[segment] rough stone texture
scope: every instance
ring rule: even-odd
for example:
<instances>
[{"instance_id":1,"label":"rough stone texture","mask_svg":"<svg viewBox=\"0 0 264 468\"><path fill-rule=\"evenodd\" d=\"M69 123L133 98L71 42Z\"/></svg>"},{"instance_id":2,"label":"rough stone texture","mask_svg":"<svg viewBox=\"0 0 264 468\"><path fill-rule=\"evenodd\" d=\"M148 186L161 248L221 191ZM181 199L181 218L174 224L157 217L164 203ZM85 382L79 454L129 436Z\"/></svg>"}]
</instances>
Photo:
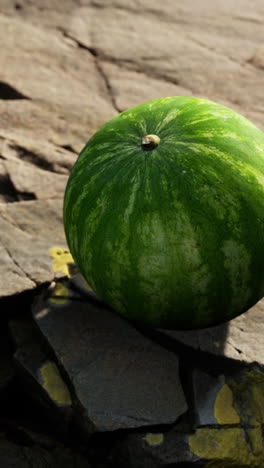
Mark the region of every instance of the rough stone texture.
<instances>
[{"instance_id":1,"label":"rough stone texture","mask_svg":"<svg viewBox=\"0 0 264 468\"><path fill-rule=\"evenodd\" d=\"M17 370L17 375L32 399L47 412L47 416L52 423L63 426L63 430L67 431L67 425L72 413L72 401L70 392L53 358L47 353L36 332L36 328L32 320L26 317L9 320L9 327L16 350L14 354L14 360Z\"/></svg>"},{"instance_id":2,"label":"rough stone texture","mask_svg":"<svg viewBox=\"0 0 264 468\"><path fill-rule=\"evenodd\" d=\"M186 432L177 424L173 430L156 432L142 432L135 434L129 434L115 449L119 467L123 467L126 460L129 468L142 468L146 466L152 468L178 466L190 466L235 467L239 468L250 467L264 467L263 418L264 414L263 410L264 406L263 395L264 374L257 370L243 370L231 377L219 376L215 378L209 376L196 369L194 382L195 394L194 407L199 417L196 430Z\"/></svg>"},{"instance_id":3,"label":"rough stone texture","mask_svg":"<svg viewBox=\"0 0 264 468\"><path fill-rule=\"evenodd\" d=\"M120 111L154 98L173 95L191 95L212 99L237 110L264 129L263 69L264 65L264 3L260 0L244 0L225 2L164 0L160 3L149 0L1 0L0 7L0 276L0 315L10 314L13 306L22 315L22 294L53 280L56 275L51 263L49 249L55 246L66 247L62 218L62 198L68 174L80 151L90 136L104 123ZM247 313L221 326L194 332L169 332L162 330L145 330L144 335L113 315L106 333L95 310L106 313L80 276L75 275L71 283L72 291L62 283L50 305L55 312L42 317L42 325L49 323L49 343L54 348L45 353L33 326L34 344L22 324L12 323L13 345L21 379L17 386L5 325L2 329L0 352L0 402L2 414L11 389L10 403L5 412L7 418L17 400L15 412L24 407L24 398L28 395L29 403L26 411L30 412L35 393L39 393L39 404L53 409L54 413L62 409L51 399L59 380L54 366L59 365L69 391L78 395L73 406L79 417L89 414L100 429L110 428L110 419L92 412L95 400L108 407L110 394L116 418L119 408L114 385L125 395L129 386L136 387L137 396L127 393L122 410L122 427L139 427L116 437L114 445L109 432L93 446L93 451L102 453L100 468L105 466L103 445L114 466L142 467L203 466L212 461L212 466L263 468L264 390L263 386L264 342L263 299ZM29 429L21 431L15 419L15 442L3 435L0 441L0 465L25 468L51 466L89 466L89 459L53 442L37 442L37 436L29 437ZM150 407L145 407L145 395L139 390L148 377L157 401L159 388L167 382L163 400L176 385L181 395L183 387L189 410L174 424L178 411L173 397L149 417ZM161 356L168 358L162 370L167 379L154 386L150 364L140 358L133 362L132 356L157 357L151 365L159 368ZM118 358L117 347L126 350L126 366L120 374L108 364ZM94 355L77 357L78 348L87 351L87 335L98 352L95 362ZM160 422L171 422L173 427L139 428L147 424L153 424L158 410ZM115 327L128 333L131 341L113 332ZM138 404L137 420L128 419L135 411L128 403ZM86 392L100 389L89 400ZM16 293L13 303L3 302ZM36 407L36 415L42 426L43 420ZM44 383L51 374L51 387ZM83 314L92 300L89 314ZM45 378L39 371L44 364ZM1 430L6 423L0 416ZM121 376L129 376L130 380L122 381ZM135 349L134 341L143 344ZM178 379L178 359L179 363L180 385ZM87 376L92 376L93 387Z\"/></svg>"},{"instance_id":4,"label":"rough stone texture","mask_svg":"<svg viewBox=\"0 0 264 468\"><path fill-rule=\"evenodd\" d=\"M67 298L67 288L65 284L65 293L50 300L40 300L36 305L34 312L35 319L42 333L52 348L68 376L73 387L77 398L86 413L86 417L96 431L106 431L161 424L170 424L176 422L179 416L185 412L187 408L178 373L178 360L177 356L156 345L142 336L127 322L108 309L101 303L94 303L86 297L84 302L70 290Z\"/></svg>"},{"instance_id":5,"label":"rough stone texture","mask_svg":"<svg viewBox=\"0 0 264 468\"><path fill-rule=\"evenodd\" d=\"M53 404L60 408L67 409L71 408L72 402L69 390L64 382L57 366L54 361L48 360L43 352L36 342L30 342L17 350L14 357L20 368L20 372L24 374L22 377L24 381L30 381L32 392L37 399L41 400L41 404L48 408L51 407L51 415L54 411ZM38 389L38 391L34 393L34 387Z\"/></svg>"},{"instance_id":6,"label":"rough stone texture","mask_svg":"<svg viewBox=\"0 0 264 468\"><path fill-rule=\"evenodd\" d=\"M264 365L264 299L262 299L253 307L245 313L228 322L221 325L200 330L182 331L159 330L163 333L178 341L187 345L192 348L211 353L215 355L228 357L236 360L250 363L257 362Z\"/></svg>"},{"instance_id":7,"label":"rough stone texture","mask_svg":"<svg viewBox=\"0 0 264 468\"><path fill-rule=\"evenodd\" d=\"M242 0L238 13L236 2L211 4L208 0L195 4L190 0L182 4L168 0L159 5L150 1L100 0L86 0L48 1L2 0L0 7L0 40L2 45L0 55L0 203L21 202L42 198L55 201L62 198L68 173L81 149L92 134L104 123L120 111L148 100L168 95L196 95L219 101L243 113L264 129L263 111L264 101L262 90L264 33L262 25L264 10L261 0ZM24 256L20 233L16 231L16 252L4 243L2 249L3 267L9 278L2 282L0 295L8 295L31 288L36 283L51 279L47 253L42 250L39 257L45 266L38 271L31 265L34 275L23 273ZM51 243L50 247L63 241L63 228L61 224L61 233ZM54 222L44 210L42 214L47 226ZM21 251L19 264L17 257L19 247Z\"/></svg>"},{"instance_id":8,"label":"rough stone texture","mask_svg":"<svg viewBox=\"0 0 264 468\"><path fill-rule=\"evenodd\" d=\"M122 444L116 447L116 452L117 466L121 468L126 465L129 468L157 468L176 467L193 466L203 468L207 462L200 457L194 454L190 451L187 435L172 431L167 433L159 432L143 432L136 434L131 434L126 437Z\"/></svg>"},{"instance_id":9,"label":"rough stone texture","mask_svg":"<svg viewBox=\"0 0 264 468\"><path fill-rule=\"evenodd\" d=\"M223 380L218 377L214 377L199 370L195 369L193 373L194 404L196 413L196 425L199 426L216 425L218 421L215 414L215 405L217 397L224 385ZM228 408L227 406L227 411L230 411L230 404Z\"/></svg>"},{"instance_id":10,"label":"rough stone texture","mask_svg":"<svg viewBox=\"0 0 264 468\"><path fill-rule=\"evenodd\" d=\"M48 253L51 246L58 244L62 246L66 244L62 224L62 199L48 199L24 201L5 204L0 204L0 246L2 257L2 261L0 265L0 274L1 278L0 287L0 295L5 296L33 288L38 284L52 280L54 276L51 266L50 258Z\"/></svg>"},{"instance_id":11,"label":"rough stone texture","mask_svg":"<svg viewBox=\"0 0 264 468\"><path fill-rule=\"evenodd\" d=\"M4 166L15 189L19 193L27 194L34 199L51 199L61 197L63 197L66 185L69 175L57 174L37 168L32 167L32 165L19 160L9 160L4 163Z\"/></svg>"},{"instance_id":12,"label":"rough stone texture","mask_svg":"<svg viewBox=\"0 0 264 468\"><path fill-rule=\"evenodd\" d=\"M26 22L0 15L0 41L6 45L1 50L1 81L27 98L0 99L1 125L4 135L11 134L26 136L36 139L41 147L41 141L50 141L62 145L68 144L75 145L80 149L88 137L103 123L115 115L116 111L113 109L104 80L98 72L92 55L77 47L76 44L63 38L63 36L51 31L47 32Z\"/></svg>"},{"instance_id":13,"label":"rough stone texture","mask_svg":"<svg viewBox=\"0 0 264 468\"><path fill-rule=\"evenodd\" d=\"M16 349L15 359L20 369L19 375L29 398L38 402L38 411L44 408L47 417L56 423L58 433L70 432L71 421L75 420L85 441L97 434L97 442L90 442L88 451L98 461L98 453L103 466L112 466L134 468L169 468L173 466L196 466L203 467L212 462L217 466L252 467L261 468L264 464L264 441L263 437L264 417L264 377L263 366L232 359L198 349L187 357L187 346L179 342L176 350L167 351L168 344L165 340L162 347L155 341L156 335L144 336L130 324L107 308L84 284L77 273L72 279L60 278L41 294L34 302L34 321L29 318L11 319L10 326ZM207 363L205 354L210 357L210 365L206 371ZM67 394L71 396L71 400L64 401ZM123 428L121 432L111 430ZM105 435L100 440L100 433Z\"/></svg>"}]
</instances>

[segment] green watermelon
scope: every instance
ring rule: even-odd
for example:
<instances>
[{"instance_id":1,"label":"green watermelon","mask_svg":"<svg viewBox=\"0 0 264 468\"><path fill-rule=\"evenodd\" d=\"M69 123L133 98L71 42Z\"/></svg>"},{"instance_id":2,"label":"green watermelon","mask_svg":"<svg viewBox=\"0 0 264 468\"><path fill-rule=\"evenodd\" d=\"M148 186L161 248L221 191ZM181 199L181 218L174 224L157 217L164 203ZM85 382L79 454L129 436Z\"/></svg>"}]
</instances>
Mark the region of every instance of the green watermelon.
<instances>
[{"instance_id":1,"label":"green watermelon","mask_svg":"<svg viewBox=\"0 0 264 468\"><path fill-rule=\"evenodd\" d=\"M86 144L73 168L65 191L64 208L64 222L67 241L74 259L82 274L98 296L124 317L156 327L175 329L187 329L202 328L225 322L246 311L264 295L264 133L243 116L224 106L208 100L191 97L168 97L148 102L121 113L101 127Z\"/></svg>"}]
</instances>

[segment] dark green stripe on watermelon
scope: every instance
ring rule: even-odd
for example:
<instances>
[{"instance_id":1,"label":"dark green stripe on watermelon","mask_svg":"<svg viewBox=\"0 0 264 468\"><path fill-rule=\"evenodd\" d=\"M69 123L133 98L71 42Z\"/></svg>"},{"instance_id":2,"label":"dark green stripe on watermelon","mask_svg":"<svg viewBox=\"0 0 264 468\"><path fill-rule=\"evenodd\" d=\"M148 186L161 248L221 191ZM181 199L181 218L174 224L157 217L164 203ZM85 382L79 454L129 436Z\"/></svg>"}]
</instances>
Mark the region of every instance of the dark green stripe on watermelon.
<instances>
[{"instance_id":1,"label":"dark green stripe on watermelon","mask_svg":"<svg viewBox=\"0 0 264 468\"><path fill-rule=\"evenodd\" d=\"M206 100L184 97L176 97L155 100L124 112L107 123L91 138L80 155L71 173L65 194L64 211L65 230L70 250L82 273L98 295L120 312L130 318L142 320L155 326L170 328L194 328L207 326L225 321L245 311L264 295L264 137L262 132L246 119L228 108ZM159 136L160 142L152 151L145 151L141 144L143 137L150 134Z\"/></svg>"}]
</instances>

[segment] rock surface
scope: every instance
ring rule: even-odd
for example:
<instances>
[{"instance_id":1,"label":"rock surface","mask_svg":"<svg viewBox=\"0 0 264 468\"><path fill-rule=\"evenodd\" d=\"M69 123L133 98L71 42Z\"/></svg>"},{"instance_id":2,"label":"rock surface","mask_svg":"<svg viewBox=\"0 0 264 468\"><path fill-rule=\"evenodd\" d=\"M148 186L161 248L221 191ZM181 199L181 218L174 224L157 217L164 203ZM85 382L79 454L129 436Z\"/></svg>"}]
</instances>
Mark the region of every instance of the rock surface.
<instances>
[{"instance_id":1,"label":"rock surface","mask_svg":"<svg viewBox=\"0 0 264 468\"><path fill-rule=\"evenodd\" d=\"M89 426L93 427L95 431L105 431L163 424L172 424L188 409L179 378L178 371L178 360L177 356L146 339L137 332L130 324L112 312L100 303L94 304L87 298L84 303L81 297L68 290L68 297L58 303L54 302L54 296L49 300L39 300L34 309L34 316L39 328L53 350L68 376L77 398L86 413Z\"/></svg>"},{"instance_id":2,"label":"rock surface","mask_svg":"<svg viewBox=\"0 0 264 468\"><path fill-rule=\"evenodd\" d=\"M1 278L0 287L0 292L1 296L6 296L33 288L38 284L52 280L54 276L51 266L49 254L49 248L55 244L66 245L62 224L62 198L50 199L33 200L2 204L0 206L0 241L2 256L2 261L0 267Z\"/></svg>"},{"instance_id":3,"label":"rock surface","mask_svg":"<svg viewBox=\"0 0 264 468\"><path fill-rule=\"evenodd\" d=\"M68 0L62 5L57 1L51 3L40 0L35 2L2 0L0 7L0 37L2 45L0 55L1 70L0 85L0 201L18 203L28 200L42 199L51 200L62 199L68 173L79 152L91 135L104 123L120 111L148 100L168 95L190 95L201 96L221 102L239 111L264 129L263 111L264 101L262 90L263 71L262 62L264 35L262 24L264 12L261 1L243 0L238 14L236 5L214 4L204 0L195 6L189 0L183 5L167 0L159 6L148 2L106 1L80 1ZM25 290L50 278L47 250L41 250L40 255L45 271L41 268L31 276L17 260L17 252L13 253L13 246L8 246L1 240L5 271L10 279L2 284L0 294L4 295ZM63 225L50 246L63 242ZM43 218L50 226L54 221L43 211ZM21 233L17 233L18 238L17 247L21 244ZM34 253L30 263L36 263ZM58 216L62 209L56 207ZM34 242L31 247L36 251Z\"/></svg>"},{"instance_id":4,"label":"rock surface","mask_svg":"<svg viewBox=\"0 0 264 468\"><path fill-rule=\"evenodd\" d=\"M264 299L261 299L257 304L245 313L228 322L221 325L200 330L183 331L165 331L161 330L161 332L174 339L183 343L192 348L220 356L224 356L230 358L240 361L251 363L257 362L264 365Z\"/></svg>"},{"instance_id":5,"label":"rock surface","mask_svg":"<svg viewBox=\"0 0 264 468\"><path fill-rule=\"evenodd\" d=\"M241 0L238 10L237 2L184 1L165 0L161 3L145 0L52 0L1 0L0 5L0 274L1 345L0 350L0 465L21 467L64 466L89 467L93 459L96 467L132 467L210 466L263 467L264 389L264 300L259 301L250 311L223 325L199 331L181 332L136 328L106 309L89 289L67 257L62 217L63 194L69 171L89 137L104 123L121 111L151 99L176 95L191 95L215 100L240 112L264 130L263 70L264 66L264 6L261 0ZM69 280L56 280L55 292L51 299L48 285L59 275L75 276ZM35 294L38 294L38 316L34 325L30 311ZM51 258L52 247L62 255ZM10 317L9 330L14 338L11 343L7 326Z\"/></svg>"}]
</instances>

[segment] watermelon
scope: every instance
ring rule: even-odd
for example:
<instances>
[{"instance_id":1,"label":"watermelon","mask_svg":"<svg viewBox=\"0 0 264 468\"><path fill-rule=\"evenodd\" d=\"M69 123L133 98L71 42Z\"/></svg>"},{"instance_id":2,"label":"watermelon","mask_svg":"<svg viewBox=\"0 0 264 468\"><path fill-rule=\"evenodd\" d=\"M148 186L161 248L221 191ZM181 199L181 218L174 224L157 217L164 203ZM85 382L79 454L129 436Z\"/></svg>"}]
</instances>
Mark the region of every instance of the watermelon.
<instances>
[{"instance_id":1,"label":"watermelon","mask_svg":"<svg viewBox=\"0 0 264 468\"><path fill-rule=\"evenodd\" d=\"M129 319L156 327L172 329L191 329L209 327L229 320L248 310L264 295L264 133L243 116L224 106L208 100L192 97L166 97L145 103L121 113L101 127L88 142L80 154L70 174L64 197L64 226L69 249L80 271L97 295L117 312Z\"/></svg>"}]
</instances>

